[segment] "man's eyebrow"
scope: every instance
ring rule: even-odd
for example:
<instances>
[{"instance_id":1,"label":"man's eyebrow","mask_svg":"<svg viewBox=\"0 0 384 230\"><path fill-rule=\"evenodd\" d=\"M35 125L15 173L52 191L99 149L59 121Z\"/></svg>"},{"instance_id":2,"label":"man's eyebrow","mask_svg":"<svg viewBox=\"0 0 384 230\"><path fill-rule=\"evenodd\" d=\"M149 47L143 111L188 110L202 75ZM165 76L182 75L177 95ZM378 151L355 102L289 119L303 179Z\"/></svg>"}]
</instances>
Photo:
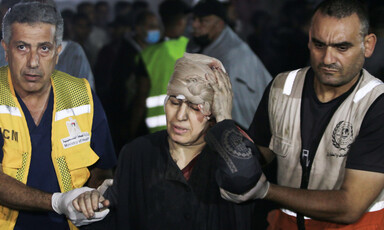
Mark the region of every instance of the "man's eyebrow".
<instances>
[{"instance_id":1,"label":"man's eyebrow","mask_svg":"<svg viewBox=\"0 0 384 230\"><path fill-rule=\"evenodd\" d=\"M352 47L353 45L352 43L345 41L338 43L334 43L326 44L326 43L319 40L315 38L313 38L311 39L313 43L315 43L328 46L337 47L344 46L348 47Z\"/></svg>"},{"instance_id":2,"label":"man's eyebrow","mask_svg":"<svg viewBox=\"0 0 384 230\"><path fill-rule=\"evenodd\" d=\"M47 41L47 42L38 43L38 46L52 46L53 44L52 43Z\"/></svg>"},{"instance_id":3,"label":"man's eyebrow","mask_svg":"<svg viewBox=\"0 0 384 230\"><path fill-rule=\"evenodd\" d=\"M351 47L354 45L352 43L344 41L344 42L337 43L333 44L331 44L331 46L338 47L344 46L347 47Z\"/></svg>"},{"instance_id":4,"label":"man's eyebrow","mask_svg":"<svg viewBox=\"0 0 384 230\"><path fill-rule=\"evenodd\" d=\"M311 39L313 43L322 44L323 45L327 45L325 43L317 39L312 37Z\"/></svg>"},{"instance_id":5,"label":"man's eyebrow","mask_svg":"<svg viewBox=\"0 0 384 230\"><path fill-rule=\"evenodd\" d=\"M16 44L22 44L26 46L31 46L31 44L21 40L13 42ZM38 43L38 46L45 46L43 45L47 46L51 46L54 45L50 42L47 41L45 42Z\"/></svg>"},{"instance_id":6,"label":"man's eyebrow","mask_svg":"<svg viewBox=\"0 0 384 230\"><path fill-rule=\"evenodd\" d=\"M21 44L26 45L30 45L30 44L24 41L20 40L19 41L15 41L14 44Z\"/></svg>"}]
</instances>

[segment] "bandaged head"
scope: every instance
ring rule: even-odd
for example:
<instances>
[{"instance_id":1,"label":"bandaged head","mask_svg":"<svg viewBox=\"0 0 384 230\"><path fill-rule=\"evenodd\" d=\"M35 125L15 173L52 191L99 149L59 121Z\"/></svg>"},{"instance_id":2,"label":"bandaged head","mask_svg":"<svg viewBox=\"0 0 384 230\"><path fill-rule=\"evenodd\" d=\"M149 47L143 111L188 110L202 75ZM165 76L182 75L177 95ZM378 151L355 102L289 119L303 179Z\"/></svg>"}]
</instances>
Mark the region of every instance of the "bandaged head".
<instances>
[{"instance_id":1,"label":"bandaged head","mask_svg":"<svg viewBox=\"0 0 384 230\"><path fill-rule=\"evenodd\" d=\"M195 104L199 104L200 111L205 115L208 116L211 114L211 107L213 100L213 95L214 93L212 88L209 84L206 78L206 74L214 75L212 68L221 68L225 72L224 66L222 64L219 60L205 55L199 54L195 54L185 53L183 57L177 60L175 65L174 72L169 82L167 90L167 96L172 96L170 95L177 96L181 95L188 101Z\"/></svg>"}]
</instances>

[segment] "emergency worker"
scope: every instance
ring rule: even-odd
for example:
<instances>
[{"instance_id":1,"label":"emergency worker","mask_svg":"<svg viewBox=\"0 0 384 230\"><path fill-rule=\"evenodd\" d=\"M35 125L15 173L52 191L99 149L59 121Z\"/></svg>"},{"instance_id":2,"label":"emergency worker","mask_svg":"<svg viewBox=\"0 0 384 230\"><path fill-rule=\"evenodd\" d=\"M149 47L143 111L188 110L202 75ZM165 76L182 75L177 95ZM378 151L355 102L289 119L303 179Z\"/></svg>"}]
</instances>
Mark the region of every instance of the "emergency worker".
<instances>
[{"instance_id":1,"label":"emergency worker","mask_svg":"<svg viewBox=\"0 0 384 230\"><path fill-rule=\"evenodd\" d=\"M141 72L150 82L149 92L147 94L146 105L147 109L146 116L146 124L150 132L152 133L166 128L166 122L165 113L163 107L164 99L167 93L167 86L174 69L174 67L176 60L182 57L186 50L189 39L183 35L186 27L188 13L190 12L190 8L183 0L164 0L159 6L159 12L164 28L164 39L157 44L151 45L141 51L142 66L138 66L143 69Z\"/></svg>"},{"instance_id":2,"label":"emergency worker","mask_svg":"<svg viewBox=\"0 0 384 230\"><path fill-rule=\"evenodd\" d=\"M277 184L268 183L263 175L257 184L250 190L244 193L233 192L233 187L222 188L222 194L226 199L237 202L260 198L273 201L279 204L282 208L271 212L268 217L269 229L384 229L384 95L384 84L362 68L365 58L371 57L376 41L376 36L368 32L369 28L368 16L361 2L357 0L325 0L317 7L313 16L309 33L308 47L310 51L311 66L278 75L266 91L249 131L259 148L265 160L269 163L275 156L277 160Z\"/></svg>"},{"instance_id":3,"label":"emergency worker","mask_svg":"<svg viewBox=\"0 0 384 230\"><path fill-rule=\"evenodd\" d=\"M67 205L61 205L66 195L59 192L68 192L85 184L91 187L98 187L105 178L111 177L111 170L116 160L105 115L99 101L91 89L87 80L73 77L54 69L60 52L63 32L63 21L58 11L51 5L38 2L18 3L10 8L4 17L2 30L3 36L2 44L9 66L0 67L0 128L1 132L0 139L0 229L77 229L74 225L68 221L64 213L68 215ZM89 190L85 188L78 191Z\"/></svg>"}]
</instances>

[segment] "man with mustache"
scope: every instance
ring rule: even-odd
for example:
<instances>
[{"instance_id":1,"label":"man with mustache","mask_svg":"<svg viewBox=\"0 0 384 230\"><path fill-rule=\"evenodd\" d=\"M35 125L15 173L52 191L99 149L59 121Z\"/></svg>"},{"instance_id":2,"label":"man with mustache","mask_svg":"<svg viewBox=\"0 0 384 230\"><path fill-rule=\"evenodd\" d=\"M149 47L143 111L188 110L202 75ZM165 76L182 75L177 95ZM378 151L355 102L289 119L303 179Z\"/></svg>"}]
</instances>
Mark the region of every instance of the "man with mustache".
<instances>
[{"instance_id":1,"label":"man with mustache","mask_svg":"<svg viewBox=\"0 0 384 230\"><path fill-rule=\"evenodd\" d=\"M66 219L68 205L62 205L61 202L65 196L60 192L72 192L76 187L83 191L88 189L81 186L97 187L107 178L112 176L111 168L114 166L116 159L105 115L100 102L92 91L87 80L76 78L55 69L59 53L62 48L63 21L59 12L51 5L38 2L18 3L8 10L3 20L3 39L1 43L5 51L6 58L9 65L0 68L0 151L0 229L77 229Z\"/></svg>"},{"instance_id":2,"label":"man with mustache","mask_svg":"<svg viewBox=\"0 0 384 230\"><path fill-rule=\"evenodd\" d=\"M313 16L309 33L308 47L310 52L311 66L278 75L267 89L249 131L261 151L265 161L270 162L273 158L277 158L277 184L269 183L263 175L257 184L250 190L242 194L233 194L234 186L227 186L232 181L228 181L221 191L223 196L232 201L239 202L251 199L265 199L278 203L280 208L268 214L269 229L384 229L384 95L384 84L362 68L365 60L373 53L377 36L368 32L369 26L368 16L362 4L357 0L325 0L317 7Z\"/></svg>"}]
</instances>

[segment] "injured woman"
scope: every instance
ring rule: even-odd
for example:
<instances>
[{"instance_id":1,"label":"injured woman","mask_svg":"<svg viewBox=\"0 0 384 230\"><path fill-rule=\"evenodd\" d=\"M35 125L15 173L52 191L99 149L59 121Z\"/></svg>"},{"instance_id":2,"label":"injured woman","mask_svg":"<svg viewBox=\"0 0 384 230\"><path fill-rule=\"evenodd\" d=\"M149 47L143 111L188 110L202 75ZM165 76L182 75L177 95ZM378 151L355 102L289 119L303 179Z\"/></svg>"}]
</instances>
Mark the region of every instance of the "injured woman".
<instances>
[{"instance_id":1,"label":"injured woman","mask_svg":"<svg viewBox=\"0 0 384 230\"><path fill-rule=\"evenodd\" d=\"M137 139L125 145L120 154L119 161L114 177L113 185L103 193L97 190L86 192L77 197L73 202L74 208L90 219L107 206L110 211L104 219L89 225L84 229L200 229L237 229L257 229L254 222L255 202L237 204L224 200L220 194L220 187L238 194L249 190L256 184L261 174L244 170L237 170L238 167L253 169L257 168L259 152L246 133L239 128L231 118L232 102L232 93L230 80L219 60L204 55L187 53L176 62L174 72L168 85L164 108L166 115L167 129Z\"/></svg>"}]
</instances>

